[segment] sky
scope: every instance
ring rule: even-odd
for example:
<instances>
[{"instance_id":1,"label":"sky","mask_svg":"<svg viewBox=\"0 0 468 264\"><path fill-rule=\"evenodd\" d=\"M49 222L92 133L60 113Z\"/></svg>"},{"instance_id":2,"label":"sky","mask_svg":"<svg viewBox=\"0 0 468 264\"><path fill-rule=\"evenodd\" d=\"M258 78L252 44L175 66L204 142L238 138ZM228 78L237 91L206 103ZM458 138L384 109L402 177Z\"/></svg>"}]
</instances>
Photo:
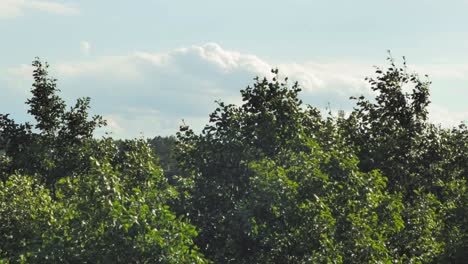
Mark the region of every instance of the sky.
<instances>
[{"instance_id":1,"label":"sky","mask_svg":"<svg viewBox=\"0 0 468 264\"><path fill-rule=\"evenodd\" d=\"M30 97L32 61L36 56L49 63L52 76L57 78L62 97L71 105L77 97L89 96L92 100L92 112L104 116L109 125L98 133L106 132L117 138L150 137L174 134L183 122L199 130L207 123L209 114L216 108L215 100L237 104L241 103L239 90L253 83L254 76L271 77L270 70L277 67L282 75L299 82L303 90L301 97L304 102L323 109L351 111L353 104L349 96L363 95L373 97L364 77L374 75L374 66L385 67L388 49L399 63L405 55L410 70L429 77L432 82L431 91L430 119L447 128L468 120L468 0L441 1L437 0L357 0L353 1L323 0L254 1L174 0L142 0L136 1L110 0L0 0L0 113L9 113L17 121L30 121L24 102Z\"/></svg>"}]
</instances>

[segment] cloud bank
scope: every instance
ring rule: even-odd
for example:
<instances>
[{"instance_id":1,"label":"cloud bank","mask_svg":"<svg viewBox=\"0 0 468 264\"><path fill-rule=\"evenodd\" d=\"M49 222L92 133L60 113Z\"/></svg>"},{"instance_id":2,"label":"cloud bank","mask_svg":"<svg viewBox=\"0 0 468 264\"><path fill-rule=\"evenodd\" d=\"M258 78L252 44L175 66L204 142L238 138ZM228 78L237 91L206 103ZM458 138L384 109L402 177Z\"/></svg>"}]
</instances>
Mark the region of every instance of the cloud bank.
<instances>
[{"instance_id":1,"label":"cloud bank","mask_svg":"<svg viewBox=\"0 0 468 264\"><path fill-rule=\"evenodd\" d=\"M105 131L110 132L116 137L137 137L141 135L148 137L171 134L176 132L183 119L196 129L201 129L208 120L208 115L215 107L214 101L219 99L228 103L241 103L239 90L253 83L254 76L271 77L271 68L279 68L281 75L288 76L291 81L298 81L303 89L302 97L305 102L321 108L329 106L333 109L351 110L353 103L348 97L364 94L370 96L370 90L364 81L364 77L372 74L374 69L371 65L355 63L321 63L317 62L297 63L274 63L268 62L254 55L227 50L214 42L202 45L181 48L162 53L136 52L120 56L108 56L74 62L52 63L53 74L59 81L59 85L65 98L74 98L84 96L91 96L93 112L101 114L110 122ZM8 78L2 78L8 88L5 101L18 102L18 98L27 99L31 80L31 66L24 65L6 70ZM442 107L435 107L437 119L444 115ZM465 113L458 113L457 117L465 118ZM11 108L0 109L1 113Z\"/></svg>"},{"instance_id":2,"label":"cloud bank","mask_svg":"<svg viewBox=\"0 0 468 264\"><path fill-rule=\"evenodd\" d=\"M77 7L71 5L49 0L0 0L0 18L12 18L16 17L21 16L28 10L34 10L39 11L61 15L74 15L80 13Z\"/></svg>"}]
</instances>

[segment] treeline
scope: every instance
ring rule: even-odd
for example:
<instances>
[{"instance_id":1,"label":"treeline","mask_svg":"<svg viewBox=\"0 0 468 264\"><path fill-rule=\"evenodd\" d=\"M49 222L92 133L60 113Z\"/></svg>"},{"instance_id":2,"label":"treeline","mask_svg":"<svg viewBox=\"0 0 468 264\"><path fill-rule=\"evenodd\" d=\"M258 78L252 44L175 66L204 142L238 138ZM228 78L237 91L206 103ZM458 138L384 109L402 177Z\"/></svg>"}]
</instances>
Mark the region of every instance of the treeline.
<instances>
[{"instance_id":1,"label":"treeline","mask_svg":"<svg viewBox=\"0 0 468 264\"><path fill-rule=\"evenodd\" d=\"M56 81L48 76L48 65L36 60L32 96L27 102L35 123L17 123L7 115L0 115L0 187L0 263L325 263L465 263L468 258L468 128L464 125L452 128L443 128L428 121L429 90L430 82L408 71L405 64L400 67L389 57L389 67L376 70L375 77L368 79L376 98L355 97L356 106L349 115L322 114L317 108L304 104L299 98L300 86L279 78L277 69L272 80L256 78L254 84L240 91L243 102L241 106L219 103L202 132L198 133L184 125L174 137L132 140L95 139L92 132L106 123L100 116L89 116L89 98L78 99L75 105L68 108L59 96ZM411 86L411 92L402 91Z\"/></svg>"}]
</instances>

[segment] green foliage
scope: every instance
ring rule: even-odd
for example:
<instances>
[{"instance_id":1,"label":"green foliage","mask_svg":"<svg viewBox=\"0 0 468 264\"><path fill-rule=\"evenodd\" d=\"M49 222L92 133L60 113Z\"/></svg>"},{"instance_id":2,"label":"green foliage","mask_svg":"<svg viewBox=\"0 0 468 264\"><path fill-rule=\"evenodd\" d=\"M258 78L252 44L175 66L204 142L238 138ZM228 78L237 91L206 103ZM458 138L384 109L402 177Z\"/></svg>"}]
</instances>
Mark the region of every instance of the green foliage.
<instances>
[{"instance_id":1,"label":"green foliage","mask_svg":"<svg viewBox=\"0 0 468 264\"><path fill-rule=\"evenodd\" d=\"M355 111L348 116L323 118L317 109L302 104L298 97L300 89L297 83L291 86L275 77L272 81L257 79L253 86L241 91L243 102L242 106L226 105L219 101L219 106L210 116L210 122L199 136L186 126L178 133L177 152L179 163L186 176L179 178L178 187L184 195L181 206L188 216L202 231L196 242L206 255L219 263L402 263L461 262L466 256L466 236L467 131L465 125L450 130L437 127L427 122L427 107L429 103L429 81L421 81L417 74L409 73L405 63L400 69L390 57L390 68L376 70L377 77L368 79L377 96L373 101L360 96Z\"/></svg>"},{"instance_id":2,"label":"green foliage","mask_svg":"<svg viewBox=\"0 0 468 264\"><path fill-rule=\"evenodd\" d=\"M257 78L254 86L241 91L244 102L243 106L226 105L219 101L219 106L210 116L210 123L206 126L201 135L197 135L187 127L183 127L178 135L178 148L177 153L179 164L188 176L179 178L179 185L181 193L185 194L180 211L186 212L191 221L202 230L197 241L206 254L217 262L229 262L249 259L252 249L251 238L246 235L243 225L238 222L242 217L238 215L239 203L249 195L252 173L248 166L250 162L281 154L285 149L297 151L308 147L305 143L305 135L309 128L301 125L312 120L301 107L301 101L296 97L301 88L296 84L289 88L286 82L280 82L276 77L271 83L266 79L261 80Z\"/></svg>"},{"instance_id":3,"label":"green foliage","mask_svg":"<svg viewBox=\"0 0 468 264\"><path fill-rule=\"evenodd\" d=\"M429 81L422 81L417 74L409 73L405 63L401 68L396 65L394 59L389 57L390 66L386 71L376 68L377 78L368 78L371 87L377 94L374 103L362 97L358 98L357 107L348 119L344 128L349 139L357 149L361 167L365 172L377 168L381 169L391 180L391 185L396 187L401 186L410 192L417 187L419 183L424 183L424 179L419 177L407 177L417 170L427 143L425 139L425 133L428 126L427 119L427 107L429 103ZM404 91L411 89L411 93Z\"/></svg>"},{"instance_id":4,"label":"green foliage","mask_svg":"<svg viewBox=\"0 0 468 264\"><path fill-rule=\"evenodd\" d=\"M241 91L242 106L230 105L220 102L200 135L184 125L175 137L134 140L92 139L93 131L104 123L100 116L89 117L89 98L83 98L67 111L63 100L57 95L56 80L48 78L47 65L35 60L33 95L27 103L37 124L18 124L7 115L0 116L0 263L204 263L212 261L216 263L466 263L468 248L468 128L464 125L448 129L436 126L427 121L430 82L409 71L405 63L400 67L391 57L387 70L376 68L376 77L367 79L376 95L375 99L359 97L354 111L348 115L323 116L316 108L303 104L299 98L300 86L278 78L278 69L273 80L255 78L254 84Z\"/></svg>"},{"instance_id":5,"label":"green foliage","mask_svg":"<svg viewBox=\"0 0 468 264\"><path fill-rule=\"evenodd\" d=\"M0 234L0 261L8 263L202 263L208 262L199 252L193 241L199 231L181 216L177 216L170 206L178 199L178 193L168 182L161 168L157 165L158 159L144 140L127 140L116 143L110 137L98 140L92 138L94 129L104 124L99 115L88 119L89 98L79 99L74 107L67 112L62 99L58 96L55 81L47 77L47 66L35 60L33 96L27 103L31 106L30 112L36 119L35 131L29 123L18 125L6 115L0 115L0 133L4 152L0 157Z\"/></svg>"},{"instance_id":6,"label":"green foliage","mask_svg":"<svg viewBox=\"0 0 468 264\"><path fill-rule=\"evenodd\" d=\"M5 183L1 183L0 210L2 221L0 225L0 233L4 234L1 244L1 257L14 261L25 260L36 263L49 262L92 263L205 263L206 261L193 245L193 239L197 234L195 227L173 213L167 204L177 196L176 190L169 186L160 168L151 161L152 157L148 147L141 141L127 141L128 150L120 154L111 152L101 160L91 158L91 168L85 175L61 178L55 185L56 196L53 200L47 189L30 177L12 175ZM100 143L104 148L113 149L112 142L107 140Z\"/></svg>"},{"instance_id":7,"label":"green foliage","mask_svg":"<svg viewBox=\"0 0 468 264\"><path fill-rule=\"evenodd\" d=\"M427 262L443 256L444 262L461 262L461 246L466 240L466 228L466 221L456 215L467 208L467 204L462 197L466 196L466 189L468 162L468 131L465 125L450 129L443 129L427 122L427 107L429 103L429 81L421 81L417 74L409 73L405 63L400 69L393 60L390 56L390 67L384 71L380 69L376 70L377 77L368 79L373 90L378 93L374 103L362 97L358 99L357 107L353 113L339 124L340 128L349 145L355 149L360 162L359 167L365 171L378 169L389 178L389 190L402 192L405 205L404 219L408 227L398 239L403 242L399 250L408 254L421 255L419 261ZM404 89L411 89L411 93L405 92Z\"/></svg>"},{"instance_id":8,"label":"green foliage","mask_svg":"<svg viewBox=\"0 0 468 264\"><path fill-rule=\"evenodd\" d=\"M42 232L50 228L54 217L55 205L52 200L47 189L37 183L32 177L13 175L5 182L0 182L0 214L1 218L0 231L1 236L0 243L0 259L14 260L23 262L28 256L28 250L38 250L41 246Z\"/></svg>"},{"instance_id":9,"label":"green foliage","mask_svg":"<svg viewBox=\"0 0 468 264\"><path fill-rule=\"evenodd\" d=\"M252 181L253 191L243 207L248 210L254 233L253 237L260 245L260 255L255 257L262 262L287 263L302 263L306 262L319 263L327 262L366 263L388 262L399 257L392 249L393 245L384 243L404 227L400 214L403 206L400 196L389 194L385 189L387 180L380 173L374 172L366 174L358 172L354 158L343 159L338 153L329 153L316 149L312 153L290 154L291 163L287 167L279 166L274 161L265 161L251 165L256 174ZM328 170L330 163L341 162L340 170Z\"/></svg>"},{"instance_id":10,"label":"green foliage","mask_svg":"<svg viewBox=\"0 0 468 264\"><path fill-rule=\"evenodd\" d=\"M32 96L26 103L31 108L27 111L35 118L36 122L34 126L30 123L18 124L9 118L8 114L0 114L0 149L12 160L1 167L0 175L7 175L17 172L28 175L36 175L51 188L59 178L68 175L72 175L86 169L83 165L91 154L89 146L92 142L93 133L95 129L106 124L100 116L89 117L90 98L81 98L77 100L76 104L67 111L64 101L57 95L59 91L56 86L56 80L48 77L48 66L37 59L33 63L34 70L33 74L34 82L31 90ZM81 156L85 159L76 159Z\"/></svg>"},{"instance_id":11,"label":"green foliage","mask_svg":"<svg viewBox=\"0 0 468 264\"><path fill-rule=\"evenodd\" d=\"M182 171L180 170L176 159L174 153L176 142L176 138L173 136L164 137L158 136L148 141L148 143L159 158L159 162L164 171L165 175L168 177L171 182L173 182L173 177L182 173Z\"/></svg>"}]
</instances>

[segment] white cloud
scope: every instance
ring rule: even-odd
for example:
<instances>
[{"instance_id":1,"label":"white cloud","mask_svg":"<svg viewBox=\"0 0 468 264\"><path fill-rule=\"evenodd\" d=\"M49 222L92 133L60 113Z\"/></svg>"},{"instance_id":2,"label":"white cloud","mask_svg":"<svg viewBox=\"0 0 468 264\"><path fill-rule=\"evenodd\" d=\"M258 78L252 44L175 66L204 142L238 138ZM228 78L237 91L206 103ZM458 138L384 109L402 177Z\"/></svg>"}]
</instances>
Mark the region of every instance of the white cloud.
<instances>
[{"instance_id":1,"label":"white cloud","mask_svg":"<svg viewBox=\"0 0 468 264\"><path fill-rule=\"evenodd\" d=\"M80 44L80 48L81 52L85 55L89 55L91 48L91 44L87 41L81 41Z\"/></svg>"},{"instance_id":2,"label":"white cloud","mask_svg":"<svg viewBox=\"0 0 468 264\"><path fill-rule=\"evenodd\" d=\"M452 127L460 125L463 122L468 125L468 110L464 111L457 111L449 110L445 107L438 105L433 104L429 106L429 118L431 122L442 125L444 127Z\"/></svg>"},{"instance_id":3,"label":"white cloud","mask_svg":"<svg viewBox=\"0 0 468 264\"><path fill-rule=\"evenodd\" d=\"M0 75L0 81L4 82L6 85L3 86L2 91L6 91L12 94L16 94L19 96L27 96L29 92L29 87L33 79L32 77L33 67L30 65L23 64L16 67L14 67L4 70L5 74ZM0 104L2 103L0 99Z\"/></svg>"},{"instance_id":4,"label":"white cloud","mask_svg":"<svg viewBox=\"0 0 468 264\"><path fill-rule=\"evenodd\" d=\"M280 64L276 66L261 59L254 55L225 50L215 43L209 43L201 46L194 46L187 48L181 48L165 53L135 52L127 55L102 57L94 60L77 63L60 63L54 65L59 75L68 78L77 78L93 76L110 77L124 81L138 81L163 82L174 81L175 87L181 80L196 79L198 83L194 83L194 87L215 93L225 94L226 90L224 86L235 86L235 94L240 89L239 84L249 84L254 76L265 76L272 77L271 69L276 67L280 68L280 76L287 76L294 81L299 81L305 93L312 93L323 92L349 96L350 93L367 93L368 89L364 77L374 69L370 66L341 63L290 63ZM82 41L82 50L89 50L89 43ZM237 83L223 82L226 78ZM189 86L183 89L191 89Z\"/></svg>"},{"instance_id":5,"label":"white cloud","mask_svg":"<svg viewBox=\"0 0 468 264\"><path fill-rule=\"evenodd\" d=\"M364 78L372 73L373 68L369 65L362 65L354 63L316 63L310 62L301 64L297 63L281 64L277 67L282 70L285 75L297 81L304 87L305 91L310 93L328 91L333 90L333 93L344 95L368 93L368 86Z\"/></svg>"},{"instance_id":6,"label":"white cloud","mask_svg":"<svg viewBox=\"0 0 468 264\"><path fill-rule=\"evenodd\" d=\"M20 1L14 0L0 0L0 18L9 18L18 16L22 14L21 5Z\"/></svg>"},{"instance_id":7,"label":"white cloud","mask_svg":"<svg viewBox=\"0 0 468 264\"><path fill-rule=\"evenodd\" d=\"M273 64L253 55L224 49L214 42L203 45L176 49L163 53L138 52L117 56L106 56L95 59L87 59L76 62L51 63L54 77L58 78L58 85L67 99L90 95L92 99L92 110L103 115L110 121L105 131L112 132L115 137L138 137L141 133L148 137L160 134L171 134L177 131L182 119L197 129L201 129L208 120L208 115L215 107L214 101L218 99L230 103L240 103L240 90L253 83L254 76L271 76L270 69L278 67L281 75L287 76L293 81L297 80L303 88L302 98L306 102L321 108L329 106L333 109L351 110L353 103L348 98L353 95L372 94L364 80L364 76L372 75L374 68L369 64L350 62L329 62L285 63ZM23 65L6 71L11 77L8 85L15 86L18 79L24 78L30 81L31 67ZM434 110L433 119L444 121L451 111ZM467 116L463 113L453 115L454 121ZM29 91L29 87L22 85L21 90L21 96ZM17 101L15 96L5 100Z\"/></svg>"},{"instance_id":8,"label":"white cloud","mask_svg":"<svg viewBox=\"0 0 468 264\"><path fill-rule=\"evenodd\" d=\"M468 64L458 64L438 63L440 64L424 65L421 66L417 65L411 65L411 68L418 72L426 74L431 78L442 79L447 79L468 80Z\"/></svg>"},{"instance_id":9,"label":"white cloud","mask_svg":"<svg viewBox=\"0 0 468 264\"><path fill-rule=\"evenodd\" d=\"M67 4L49 0L0 0L0 18L10 18L17 17L23 15L26 10L34 10L51 13L62 15L74 15L79 13L78 8L72 5Z\"/></svg>"}]
</instances>

